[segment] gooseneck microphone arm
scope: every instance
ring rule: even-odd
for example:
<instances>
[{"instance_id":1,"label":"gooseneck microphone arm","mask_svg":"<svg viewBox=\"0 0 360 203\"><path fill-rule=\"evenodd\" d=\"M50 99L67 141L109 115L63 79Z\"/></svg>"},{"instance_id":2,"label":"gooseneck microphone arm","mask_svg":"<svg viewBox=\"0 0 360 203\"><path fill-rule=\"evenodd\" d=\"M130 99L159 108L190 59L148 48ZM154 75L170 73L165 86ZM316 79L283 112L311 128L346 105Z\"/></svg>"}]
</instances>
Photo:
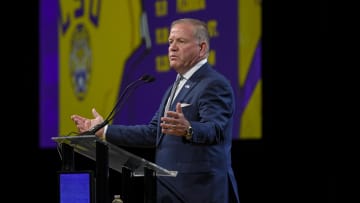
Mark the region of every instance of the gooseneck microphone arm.
<instances>
[{"instance_id":1,"label":"gooseneck microphone arm","mask_svg":"<svg viewBox=\"0 0 360 203\"><path fill-rule=\"evenodd\" d=\"M103 122L94 126L94 127L87 131L81 133L78 135L92 135L105 126L111 121L119 110L120 110L124 103L133 91L142 84L147 83L153 82L155 79L153 76L149 75L143 75L143 76L126 86L124 90L120 96L111 112L109 114Z\"/></svg>"},{"instance_id":2,"label":"gooseneck microphone arm","mask_svg":"<svg viewBox=\"0 0 360 203\"><path fill-rule=\"evenodd\" d=\"M111 121L122 106L122 105L134 90L142 84L147 83L153 82L156 79L152 76L148 75L143 75L143 76L139 78L140 79L134 81L125 87L124 91L123 91L114 107L110 113L105 120Z\"/></svg>"}]
</instances>

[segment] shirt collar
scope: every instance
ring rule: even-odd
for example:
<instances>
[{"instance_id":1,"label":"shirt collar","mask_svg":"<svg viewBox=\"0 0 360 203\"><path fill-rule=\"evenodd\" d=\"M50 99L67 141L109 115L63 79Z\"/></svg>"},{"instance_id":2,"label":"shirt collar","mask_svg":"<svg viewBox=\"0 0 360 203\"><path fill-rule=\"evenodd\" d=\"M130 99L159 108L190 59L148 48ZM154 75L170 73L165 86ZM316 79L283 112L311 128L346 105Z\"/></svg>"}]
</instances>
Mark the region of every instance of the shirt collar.
<instances>
[{"instance_id":1,"label":"shirt collar","mask_svg":"<svg viewBox=\"0 0 360 203\"><path fill-rule=\"evenodd\" d=\"M182 75L184 79L185 78L187 80L203 65L207 62L207 58L204 59L198 62L195 66L190 69L184 74Z\"/></svg>"}]
</instances>

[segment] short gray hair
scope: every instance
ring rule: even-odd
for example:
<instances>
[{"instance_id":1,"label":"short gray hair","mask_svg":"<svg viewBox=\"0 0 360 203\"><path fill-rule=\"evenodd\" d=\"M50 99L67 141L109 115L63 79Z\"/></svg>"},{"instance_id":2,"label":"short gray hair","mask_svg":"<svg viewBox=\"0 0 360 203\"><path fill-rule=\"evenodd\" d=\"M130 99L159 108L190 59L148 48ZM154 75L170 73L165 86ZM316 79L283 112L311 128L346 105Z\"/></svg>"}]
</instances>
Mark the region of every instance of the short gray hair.
<instances>
[{"instance_id":1,"label":"short gray hair","mask_svg":"<svg viewBox=\"0 0 360 203\"><path fill-rule=\"evenodd\" d=\"M189 23L191 24L195 27L195 31L194 35L199 41L200 42L205 41L207 45L207 53L209 53L210 47L210 39L208 30L207 25L205 22L197 19L191 18L181 18L183 19L179 19L172 22L171 27L171 28L175 25L181 23Z\"/></svg>"}]
</instances>

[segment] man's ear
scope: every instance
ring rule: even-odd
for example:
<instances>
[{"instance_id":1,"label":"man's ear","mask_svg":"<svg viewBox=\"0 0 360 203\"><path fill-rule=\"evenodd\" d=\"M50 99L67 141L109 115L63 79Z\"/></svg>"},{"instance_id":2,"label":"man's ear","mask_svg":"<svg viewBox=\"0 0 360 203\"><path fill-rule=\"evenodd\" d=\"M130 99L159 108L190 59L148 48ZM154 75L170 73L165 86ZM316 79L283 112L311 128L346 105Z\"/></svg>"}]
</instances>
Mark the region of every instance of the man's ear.
<instances>
[{"instance_id":1,"label":"man's ear","mask_svg":"<svg viewBox=\"0 0 360 203\"><path fill-rule=\"evenodd\" d=\"M204 43L201 43L199 44L200 48L200 52L203 48Z\"/></svg>"},{"instance_id":2,"label":"man's ear","mask_svg":"<svg viewBox=\"0 0 360 203\"><path fill-rule=\"evenodd\" d=\"M206 55L206 44L207 43L203 42L199 44L200 49L199 50L199 54L203 55L201 56Z\"/></svg>"}]
</instances>

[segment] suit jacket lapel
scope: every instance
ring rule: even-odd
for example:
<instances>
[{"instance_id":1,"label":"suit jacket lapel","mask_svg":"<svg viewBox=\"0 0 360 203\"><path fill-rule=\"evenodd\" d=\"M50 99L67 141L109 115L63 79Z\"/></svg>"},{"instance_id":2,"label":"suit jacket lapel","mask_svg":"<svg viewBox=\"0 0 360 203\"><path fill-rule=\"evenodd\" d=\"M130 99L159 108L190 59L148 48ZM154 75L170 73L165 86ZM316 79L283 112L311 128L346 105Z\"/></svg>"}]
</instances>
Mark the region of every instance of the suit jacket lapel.
<instances>
[{"instance_id":1,"label":"suit jacket lapel","mask_svg":"<svg viewBox=\"0 0 360 203\"><path fill-rule=\"evenodd\" d=\"M185 97L196 85L199 81L201 79L197 79L205 72L209 70L208 69L210 65L206 62L204 65L189 78L184 85L174 100L171 106L170 105L170 110L175 111L176 109L176 103L178 102L182 102ZM161 112L158 119L159 121L158 127L158 131L157 136L158 134L156 146L158 146L160 143L164 135L161 131L160 125L161 121L161 117L164 115L164 111L166 104L168 98L171 90L171 87L169 87L166 94L162 101L162 105Z\"/></svg>"},{"instance_id":2,"label":"suit jacket lapel","mask_svg":"<svg viewBox=\"0 0 360 203\"><path fill-rule=\"evenodd\" d=\"M195 82L191 80L187 80L186 82L178 94L171 106L171 110L175 111L176 109L176 105L179 101L180 102L184 101L185 96L189 93L194 86L195 86L196 82Z\"/></svg>"},{"instance_id":3,"label":"suit jacket lapel","mask_svg":"<svg viewBox=\"0 0 360 203\"><path fill-rule=\"evenodd\" d=\"M202 67L191 76L186 82L175 99L170 108L171 110L175 111L176 109L176 103L181 102L182 102L185 97L196 85L199 81L199 79L198 79L204 72L208 71L209 64L207 63L205 63Z\"/></svg>"},{"instance_id":4,"label":"suit jacket lapel","mask_svg":"<svg viewBox=\"0 0 360 203\"><path fill-rule=\"evenodd\" d=\"M157 130L158 128L157 134L157 138L156 147L160 142L160 141L164 134L161 131L160 123L162 122L161 119L162 116L163 118L165 108L166 106L167 100L170 95L171 87L173 86L170 86L164 95L164 97L162 99L161 108L159 113L158 114L158 123Z\"/></svg>"}]
</instances>

